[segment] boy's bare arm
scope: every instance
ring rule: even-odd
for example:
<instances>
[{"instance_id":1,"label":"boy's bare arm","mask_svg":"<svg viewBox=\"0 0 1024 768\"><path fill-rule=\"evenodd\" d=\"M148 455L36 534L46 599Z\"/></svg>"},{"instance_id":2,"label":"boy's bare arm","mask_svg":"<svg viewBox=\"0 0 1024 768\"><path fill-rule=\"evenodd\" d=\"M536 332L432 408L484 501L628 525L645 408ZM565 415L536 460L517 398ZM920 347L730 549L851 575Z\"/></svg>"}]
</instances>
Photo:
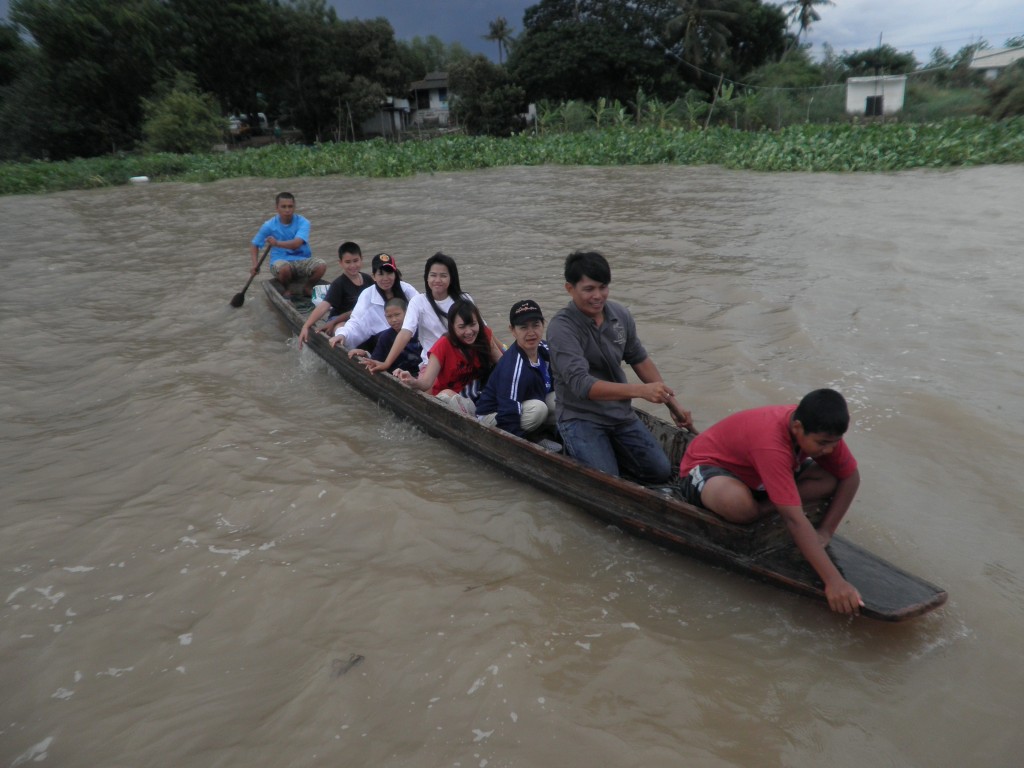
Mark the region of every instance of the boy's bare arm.
<instances>
[{"instance_id":1,"label":"boy's bare arm","mask_svg":"<svg viewBox=\"0 0 1024 768\"><path fill-rule=\"evenodd\" d=\"M300 349L304 343L308 341L308 336L310 331L317 321L327 314L330 306L325 300L315 307L307 318L298 336L298 344Z\"/></svg>"},{"instance_id":2,"label":"boy's bare arm","mask_svg":"<svg viewBox=\"0 0 1024 768\"><path fill-rule=\"evenodd\" d=\"M779 506L778 510L801 553L822 579L830 608L836 612L846 614L857 614L863 603L858 591L841 575L828 555L815 530L801 508L796 506Z\"/></svg>"},{"instance_id":3,"label":"boy's bare arm","mask_svg":"<svg viewBox=\"0 0 1024 768\"><path fill-rule=\"evenodd\" d=\"M818 528L818 535L823 545L828 544L850 507L859 487L860 481L859 469L850 476L839 481L833 494L832 499L824 516Z\"/></svg>"}]
</instances>

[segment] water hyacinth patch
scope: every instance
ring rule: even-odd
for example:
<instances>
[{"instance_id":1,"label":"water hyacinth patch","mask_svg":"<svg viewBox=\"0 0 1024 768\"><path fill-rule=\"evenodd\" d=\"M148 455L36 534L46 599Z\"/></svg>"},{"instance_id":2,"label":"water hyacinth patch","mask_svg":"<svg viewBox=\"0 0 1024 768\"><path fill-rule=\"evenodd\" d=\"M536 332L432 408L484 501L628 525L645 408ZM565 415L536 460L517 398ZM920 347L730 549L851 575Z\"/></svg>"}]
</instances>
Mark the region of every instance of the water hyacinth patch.
<instances>
[{"instance_id":1,"label":"water hyacinth patch","mask_svg":"<svg viewBox=\"0 0 1024 768\"><path fill-rule=\"evenodd\" d=\"M550 164L598 166L664 164L687 165L713 164L736 170L827 172L888 172L923 167L932 168L1024 162L1024 117L998 122L982 118L968 118L931 123L796 125L773 131L751 132L716 126L707 130L622 124L573 133L526 133L506 138L455 136L397 143L383 140L309 145L279 145L215 154L176 155L167 153L105 157L58 162L0 163L0 194L27 194L125 184L134 176L146 176L153 181L205 182L238 177L274 178L341 175L375 178L396 178L421 173L463 171L494 167Z\"/></svg>"}]
</instances>

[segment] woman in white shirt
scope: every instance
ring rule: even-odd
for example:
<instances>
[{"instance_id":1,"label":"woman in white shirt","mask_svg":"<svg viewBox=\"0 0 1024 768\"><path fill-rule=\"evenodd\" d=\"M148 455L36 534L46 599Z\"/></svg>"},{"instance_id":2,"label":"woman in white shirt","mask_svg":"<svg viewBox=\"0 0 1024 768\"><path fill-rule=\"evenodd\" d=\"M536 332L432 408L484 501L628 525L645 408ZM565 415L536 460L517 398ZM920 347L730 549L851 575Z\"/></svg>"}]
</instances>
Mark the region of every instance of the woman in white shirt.
<instances>
[{"instance_id":1,"label":"woman in white shirt","mask_svg":"<svg viewBox=\"0 0 1024 768\"><path fill-rule=\"evenodd\" d=\"M341 344L351 349L358 347L371 340L378 334L389 328L384 311L386 302L393 297L404 295L410 306L413 300L420 295L414 287L401 280L401 274L393 257L384 252L373 257L372 264L372 276L376 286L363 291L360 295L348 321L341 327L330 341L331 347Z\"/></svg>"},{"instance_id":2,"label":"woman in white shirt","mask_svg":"<svg viewBox=\"0 0 1024 768\"><path fill-rule=\"evenodd\" d=\"M447 332L447 312L458 297L472 302L471 296L462 292L457 266L454 259L438 251L426 261L424 272L425 293L419 294L409 302L402 329L398 334L386 360L367 363L367 367L373 372L387 371L391 369L409 341L417 334L423 350L421 367L427 364L431 347Z\"/></svg>"}]
</instances>

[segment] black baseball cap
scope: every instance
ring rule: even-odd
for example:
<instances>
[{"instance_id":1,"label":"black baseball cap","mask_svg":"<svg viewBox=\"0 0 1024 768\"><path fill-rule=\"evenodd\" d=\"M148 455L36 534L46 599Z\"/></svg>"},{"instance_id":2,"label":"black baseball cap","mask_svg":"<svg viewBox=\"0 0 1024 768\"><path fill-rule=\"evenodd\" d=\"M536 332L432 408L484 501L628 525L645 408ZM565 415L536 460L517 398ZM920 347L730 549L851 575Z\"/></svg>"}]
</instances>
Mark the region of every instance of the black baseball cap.
<instances>
[{"instance_id":1,"label":"black baseball cap","mask_svg":"<svg viewBox=\"0 0 1024 768\"><path fill-rule=\"evenodd\" d=\"M538 304L532 300L528 299L516 302L512 307L510 311L509 319L512 326L525 324L527 322L533 320L539 320L544 323L544 317Z\"/></svg>"}]
</instances>

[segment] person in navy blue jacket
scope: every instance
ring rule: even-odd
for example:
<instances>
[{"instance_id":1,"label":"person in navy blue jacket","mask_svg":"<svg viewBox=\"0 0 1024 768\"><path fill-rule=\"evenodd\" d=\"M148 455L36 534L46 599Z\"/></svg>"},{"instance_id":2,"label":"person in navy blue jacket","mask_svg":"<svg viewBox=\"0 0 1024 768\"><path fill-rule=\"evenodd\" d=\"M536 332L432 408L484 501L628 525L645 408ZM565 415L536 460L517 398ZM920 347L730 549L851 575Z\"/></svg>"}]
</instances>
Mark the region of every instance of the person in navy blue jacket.
<instances>
[{"instance_id":1,"label":"person in navy blue jacket","mask_svg":"<svg viewBox=\"0 0 1024 768\"><path fill-rule=\"evenodd\" d=\"M548 348L543 339L545 327L543 315L538 304L532 300L522 300L513 305L510 311L510 331L516 340L502 356L491 373L476 406L477 419L488 426L494 426L520 437L530 436L546 426L553 427L555 423L554 393L550 369Z\"/></svg>"}]
</instances>

